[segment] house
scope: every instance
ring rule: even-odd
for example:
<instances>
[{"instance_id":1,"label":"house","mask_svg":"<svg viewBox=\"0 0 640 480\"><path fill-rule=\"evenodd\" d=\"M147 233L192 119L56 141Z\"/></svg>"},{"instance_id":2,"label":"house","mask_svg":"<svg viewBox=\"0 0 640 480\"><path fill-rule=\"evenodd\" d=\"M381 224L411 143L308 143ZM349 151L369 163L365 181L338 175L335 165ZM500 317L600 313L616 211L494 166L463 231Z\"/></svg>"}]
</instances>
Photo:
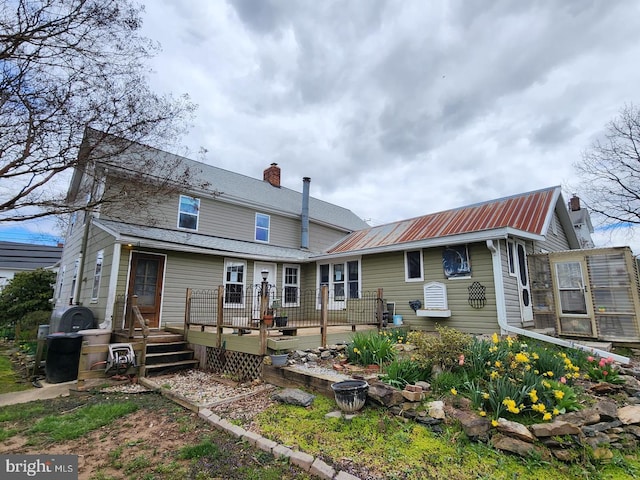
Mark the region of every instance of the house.
<instances>
[{"instance_id":1,"label":"house","mask_svg":"<svg viewBox=\"0 0 640 480\"><path fill-rule=\"evenodd\" d=\"M378 226L370 227L350 210L310 197L310 178L302 179L302 193L280 185L281 168L273 162L264 170L262 179L252 178L88 129L68 192L68 202L88 202L99 196L110 199L72 219L63 254L56 292L56 306L81 305L91 308L101 327L118 331L124 328L123 299L136 296L141 313L154 330L173 325L194 325L194 316L204 317L197 334L189 329L189 343L241 349L239 336L223 338L223 326L256 328L263 314L259 293L265 277L270 290L278 291L278 298L270 297L268 306L285 308L295 326L320 328L320 320L354 325L353 314L369 316L362 323L383 324L379 300L383 300L384 309L413 329L434 330L437 322L473 334L510 333L527 335L558 343L564 342L550 337L549 324L536 325L532 287L528 259L533 255L581 249L581 244L560 187L556 186ZM196 308L187 292L205 292ZM210 289L217 289L218 298L210 296ZM214 359L220 353L202 353ZM327 300L319 292L328 291Z\"/></svg>"},{"instance_id":2,"label":"house","mask_svg":"<svg viewBox=\"0 0 640 480\"><path fill-rule=\"evenodd\" d=\"M136 295L141 312L153 329L172 324L183 324L185 317L185 293L187 289L208 289L225 285L225 306L243 305L245 292L262 281L262 272L267 271L270 285L292 292L315 286L315 264L310 264L311 255L326 249L349 233L369 226L364 221L347 209L316 199L310 195L310 178L303 178L301 193L280 184L281 168L273 162L264 170L262 179L257 179L191 160L88 129L80 150L81 157L70 184L68 202L91 202L93 197L109 198L95 208L73 217L68 232L56 290L56 306L81 305L91 309L101 328L122 329L117 303L119 298ZM298 302L295 294L290 303Z\"/></svg>"},{"instance_id":3,"label":"house","mask_svg":"<svg viewBox=\"0 0 640 480\"><path fill-rule=\"evenodd\" d=\"M0 290L19 272L26 272L35 270L39 268L50 269L56 272L58 262L60 261L63 249L61 245L56 246L29 244L12 242L0 241Z\"/></svg>"}]
</instances>

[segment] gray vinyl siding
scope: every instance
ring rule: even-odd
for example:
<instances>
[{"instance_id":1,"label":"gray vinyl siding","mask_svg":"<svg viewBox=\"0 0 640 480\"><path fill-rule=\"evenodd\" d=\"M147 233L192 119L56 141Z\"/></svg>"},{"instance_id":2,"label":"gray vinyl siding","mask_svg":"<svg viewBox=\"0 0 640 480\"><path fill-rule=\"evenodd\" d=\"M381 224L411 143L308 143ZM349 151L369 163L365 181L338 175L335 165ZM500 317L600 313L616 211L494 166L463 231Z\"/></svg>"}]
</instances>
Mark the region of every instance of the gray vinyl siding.
<instances>
[{"instance_id":1,"label":"gray vinyl siding","mask_svg":"<svg viewBox=\"0 0 640 480\"><path fill-rule=\"evenodd\" d=\"M105 320L105 313L113 255L113 237L102 230L93 226L90 227L89 238L87 246L87 251L85 255L83 278L79 300L81 304L91 309L98 324ZM103 250L103 258L102 271L99 290L99 297L97 301L91 301L97 255L99 250Z\"/></svg>"},{"instance_id":2,"label":"gray vinyl siding","mask_svg":"<svg viewBox=\"0 0 640 480\"><path fill-rule=\"evenodd\" d=\"M366 256L362 258L363 291L373 291L380 287L384 289L384 298L389 302L396 302L396 314L402 315L404 323L412 329L434 330L437 323L475 334L498 332L497 316L491 254L484 243L468 245L472 272L471 278L446 279L442 267L442 248L436 248L423 250L424 268L424 282L405 282L404 261L404 252L395 252ZM452 313L451 318L435 318L417 317L416 313L409 307L409 301L418 299L423 302L423 285L431 281L437 281L446 284L448 305ZM475 309L468 304L468 287L475 281L486 287L486 305L480 309Z\"/></svg>"},{"instance_id":3,"label":"gray vinyl siding","mask_svg":"<svg viewBox=\"0 0 640 480\"><path fill-rule=\"evenodd\" d=\"M551 225L547 232L545 240L540 242L536 242L535 249L536 253L543 251L551 252L569 250L570 246L566 234L558 217L557 213L554 212L555 231L558 233L554 233L554 229Z\"/></svg>"},{"instance_id":4,"label":"gray vinyl siding","mask_svg":"<svg viewBox=\"0 0 640 480\"><path fill-rule=\"evenodd\" d=\"M65 245L63 249L60 266L58 271L58 275L63 275L64 269L64 275L62 288L58 291L59 282L56 281L55 303L54 308L59 308L68 305L71 294L75 262L80 254L83 235L84 227L81 223L77 222L69 231L65 239Z\"/></svg>"},{"instance_id":5,"label":"gray vinyl siding","mask_svg":"<svg viewBox=\"0 0 640 480\"><path fill-rule=\"evenodd\" d=\"M297 248L301 247L301 218L281 215L259 208L254 208L228 203L222 200L209 198L200 198L200 208L197 233L251 242L255 242L255 213L270 215L270 233L269 244L286 247ZM171 197L152 199L149 206L127 210L125 206L111 205L102 207L101 218L123 221L129 223L147 225L174 230L178 229L179 200L180 194ZM323 251L342 238L348 232L315 223L311 219L309 236L311 251ZM124 210L126 217L121 214Z\"/></svg>"}]
</instances>

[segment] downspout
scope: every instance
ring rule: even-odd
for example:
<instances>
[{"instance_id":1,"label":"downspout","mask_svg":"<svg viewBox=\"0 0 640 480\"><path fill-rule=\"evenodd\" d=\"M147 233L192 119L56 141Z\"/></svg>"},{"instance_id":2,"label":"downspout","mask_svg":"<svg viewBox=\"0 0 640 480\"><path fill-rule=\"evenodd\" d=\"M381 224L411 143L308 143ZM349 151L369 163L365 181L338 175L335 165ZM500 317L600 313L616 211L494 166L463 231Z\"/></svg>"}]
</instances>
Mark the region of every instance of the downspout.
<instances>
[{"instance_id":1,"label":"downspout","mask_svg":"<svg viewBox=\"0 0 640 480\"><path fill-rule=\"evenodd\" d=\"M80 250L78 271L76 279L75 292L73 292L74 305L81 305L79 301L82 288L82 283L84 280L84 272L86 252L91 221L93 217L89 210L85 210L85 222L82 242Z\"/></svg>"},{"instance_id":2,"label":"downspout","mask_svg":"<svg viewBox=\"0 0 640 480\"><path fill-rule=\"evenodd\" d=\"M309 213L310 177L304 177L303 180L302 211L301 214L301 248L305 249L309 249Z\"/></svg>"},{"instance_id":3,"label":"downspout","mask_svg":"<svg viewBox=\"0 0 640 480\"><path fill-rule=\"evenodd\" d=\"M630 359L626 357L575 342L554 337L509 325L507 321L503 279L502 272L502 264L500 256L499 243L497 248L493 240L487 240L486 244L492 255L492 263L494 275L494 280L498 323L501 329L501 333L511 333L524 336L564 347L582 350L599 356L603 358L611 357L617 362L624 364L628 364Z\"/></svg>"}]
</instances>

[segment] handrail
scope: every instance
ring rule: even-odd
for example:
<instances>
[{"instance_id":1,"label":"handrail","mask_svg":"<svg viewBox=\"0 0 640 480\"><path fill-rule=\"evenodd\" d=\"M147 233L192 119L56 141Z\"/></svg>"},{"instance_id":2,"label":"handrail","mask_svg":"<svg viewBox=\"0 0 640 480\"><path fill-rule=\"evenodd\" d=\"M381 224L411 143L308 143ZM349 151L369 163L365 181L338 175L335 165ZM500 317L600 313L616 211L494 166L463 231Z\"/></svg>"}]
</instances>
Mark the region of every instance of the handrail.
<instances>
[{"instance_id":1,"label":"handrail","mask_svg":"<svg viewBox=\"0 0 640 480\"><path fill-rule=\"evenodd\" d=\"M139 324L141 329L143 346L139 361L139 376L144 378L145 374L146 356L147 338L149 335L149 330L148 321L143 317L137 304L138 300L137 295L134 295L131 299L130 309L128 317L129 317L129 339L134 338L135 323Z\"/></svg>"}]
</instances>

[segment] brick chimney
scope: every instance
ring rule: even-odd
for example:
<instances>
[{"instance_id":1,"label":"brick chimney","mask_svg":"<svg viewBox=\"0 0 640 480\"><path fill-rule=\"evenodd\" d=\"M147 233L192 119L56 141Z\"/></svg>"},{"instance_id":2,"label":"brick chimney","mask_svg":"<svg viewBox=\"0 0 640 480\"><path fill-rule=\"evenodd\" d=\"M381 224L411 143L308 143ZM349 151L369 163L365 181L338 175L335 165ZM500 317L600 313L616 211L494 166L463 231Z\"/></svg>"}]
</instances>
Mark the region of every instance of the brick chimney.
<instances>
[{"instance_id":1,"label":"brick chimney","mask_svg":"<svg viewBox=\"0 0 640 480\"><path fill-rule=\"evenodd\" d=\"M267 182L276 187L280 187L280 177L281 171L280 167L278 167L277 163L272 163L268 168L264 170L263 175L263 180Z\"/></svg>"},{"instance_id":2,"label":"brick chimney","mask_svg":"<svg viewBox=\"0 0 640 480\"><path fill-rule=\"evenodd\" d=\"M570 211L579 211L581 208L580 202L580 198L578 197L574 194L570 200L569 201L569 207Z\"/></svg>"}]
</instances>

